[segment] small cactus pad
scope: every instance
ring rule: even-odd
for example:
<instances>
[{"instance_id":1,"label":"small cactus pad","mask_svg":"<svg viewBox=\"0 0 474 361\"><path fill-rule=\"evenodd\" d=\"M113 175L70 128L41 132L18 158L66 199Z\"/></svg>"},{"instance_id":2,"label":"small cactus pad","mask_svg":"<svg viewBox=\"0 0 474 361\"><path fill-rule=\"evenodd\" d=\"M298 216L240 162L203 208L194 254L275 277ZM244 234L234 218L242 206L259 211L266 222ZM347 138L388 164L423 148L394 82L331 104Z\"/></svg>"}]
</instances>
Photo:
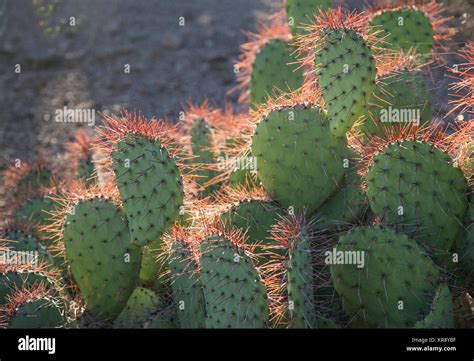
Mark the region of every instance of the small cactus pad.
<instances>
[{"instance_id":1,"label":"small cactus pad","mask_svg":"<svg viewBox=\"0 0 474 361\"><path fill-rule=\"evenodd\" d=\"M434 263L416 242L410 239L406 235L397 233L392 230L375 227L358 227L341 236L337 245L335 254L332 258L330 267L331 275L336 291L343 297L343 306L346 313L353 318L354 327L398 328L413 327L416 322L421 319L428 313L439 282L440 274Z\"/></svg>"},{"instance_id":2,"label":"small cactus pad","mask_svg":"<svg viewBox=\"0 0 474 361\"><path fill-rule=\"evenodd\" d=\"M131 295L125 307L114 322L114 326L118 328L142 328L147 319L160 307L160 297L152 290L140 287L137 287Z\"/></svg>"},{"instance_id":3,"label":"small cactus pad","mask_svg":"<svg viewBox=\"0 0 474 361\"><path fill-rule=\"evenodd\" d=\"M17 252L24 252L21 254L25 257L25 261L31 262L34 267L34 263L43 262L47 262L54 265L54 260L47 250L43 245L39 243L37 237L33 235L18 229L13 229L11 230L6 230L4 233L3 238L7 240L9 247L13 250Z\"/></svg>"},{"instance_id":4,"label":"small cactus pad","mask_svg":"<svg viewBox=\"0 0 474 361\"><path fill-rule=\"evenodd\" d=\"M302 33L301 24L306 24L313 20L313 14L318 13L320 8L326 10L330 8L332 0L286 0L286 11L288 24L293 35L298 35Z\"/></svg>"},{"instance_id":5,"label":"small cactus pad","mask_svg":"<svg viewBox=\"0 0 474 361\"><path fill-rule=\"evenodd\" d=\"M320 88L330 116L330 128L334 135L341 137L352 128L353 124L363 116L368 101L371 97L375 88L376 70L375 60L371 50L367 45L360 34L352 30L340 29L336 30L326 30L326 40L324 46L318 50L315 59L315 63L317 71L317 81Z\"/></svg>"},{"instance_id":6,"label":"small cactus pad","mask_svg":"<svg viewBox=\"0 0 474 361\"><path fill-rule=\"evenodd\" d=\"M128 219L132 243L143 245L147 244L159 238L173 223L178 216L179 209L183 201L183 185L180 171L174 159L170 157L168 151L155 140L150 140L131 133L128 137L118 143L112 155L116 180L124 205L124 209Z\"/></svg>"},{"instance_id":7,"label":"small cactus pad","mask_svg":"<svg viewBox=\"0 0 474 361\"><path fill-rule=\"evenodd\" d=\"M453 302L450 290L446 284L443 284L439 286L434 297L429 314L421 321L417 322L414 327L417 328L454 328Z\"/></svg>"},{"instance_id":8,"label":"small cactus pad","mask_svg":"<svg viewBox=\"0 0 474 361\"><path fill-rule=\"evenodd\" d=\"M296 60L292 54L294 50L286 41L280 40L271 40L263 47L257 55L254 61L252 70L250 88L250 101L253 106L265 103L265 100L279 90L284 92L295 91L303 85L303 69L298 69L298 65L294 63Z\"/></svg>"},{"instance_id":9,"label":"small cactus pad","mask_svg":"<svg viewBox=\"0 0 474 361\"><path fill-rule=\"evenodd\" d=\"M328 200L318 209L317 213L319 217L316 227L321 230L331 230L346 226L359 219L364 215L368 208L368 203L366 199L365 193L361 187L362 183L362 179L353 168L348 168L340 187L336 194Z\"/></svg>"},{"instance_id":10,"label":"small cactus pad","mask_svg":"<svg viewBox=\"0 0 474 361\"><path fill-rule=\"evenodd\" d=\"M134 245L130 244L130 237L125 216L120 209L109 200L102 198L95 198L78 202L66 217L63 233L66 257L70 265L72 274L80 290L88 311L100 318L113 320L122 310L126 304L138 281L141 259L141 250Z\"/></svg>"},{"instance_id":11,"label":"small cactus pad","mask_svg":"<svg viewBox=\"0 0 474 361\"><path fill-rule=\"evenodd\" d=\"M20 289L25 288L33 288L41 284L45 286L47 289L51 289L54 287L52 282L46 275L39 271L27 270L21 270L8 269L0 271L0 306L4 306L7 302L7 297L13 292Z\"/></svg>"},{"instance_id":12,"label":"small cactus pad","mask_svg":"<svg viewBox=\"0 0 474 361\"><path fill-rule=\"evenodd\" d=\"M248 236L248 243L265 243L267 240L268 232L276 222L280 214L284 212L275 204L273 202L257 200L249 200L238 203L227 212L222 215L223 220L230 225L239 229Z\"/></svg>"},{"instance_id":13,"label":"small cactus pad","mask_svg":"<svg viewBox=\"0 0 474 361\"><path fill-rule=\"evenodd\" d=\"M45 297L24 300L22 303L17 305L16 310L9 318L7 324L7 328L14 329L28 329L61 328L66 327L67 322L65 306L59 301L47 296L43 296Z\"/></svg>"},{"instance_id":14,"label":"small cactus pad","mask_svg":"<svg viewBox=\"0 0 474 361\"><path fill-rule=\"evenodd\" d=\"M200 245L202 254L200 279L202 284L206 303L206 328L264 328L268 322L268 310L266 290L250 258L237 246L220 236L210 237Z\"/></svg>"},{"instance_id":15,"label":"small cactus pad","mask_svg":"<svg viewBox=\"0 0 474 361\"><path fill-rule=\"evenodd\" d=\"M78 160L78 164L76 172L76 177L81 180L87 185L89 185L95 182L95 179L96 171L92 156L90 156L84 159L82 158Z\"/></svg>"},{"instance_id":16,"label":"small cactus pad","mask_svg":"<svg viewBox=\"0 0 474 361\"><path fill-rule=\"evenodd\" d=\"M317 328L317 321L314 296L313 265L310 242L303 233L301 235L292 241L289 248L289 265L287 273L288 281L288 300L290 316L291 318L290 323L292 328Z\"/></svg>"},{"instance_id":17,"label":"small cactus pad","mask_svg":"<svg viewBox=\"0 0 474 361\"><path fill-rule=\"evenodd\" d=\"M418 10L408 8L406 9L388 10L382 11L371 20L370 26L377 26L384 30L381 36L389 34L386 40L388 49L398 50L400 49L407 51L411 48L416 48L419 54L423 54L430 55L434 42L434 31L430 19Z\"/></svg>"},{"instance_id":18,"label":"small cactus pad","mask_svg":"<svg viewBox=\"0 0 474 361\"><path fill-rule=\"evenodd\" d=\"M24 194L28 194L29 191L40 189L42 186L46 186L50 185L53 178L52 172L48 168L41 166L37 166L39 167L34 167L26 173L24 175L18 182L15 189L15 198L20 199Z\"/></svg>"},{"instance_id":19,"label":"small cactus pad","mask_svg":"<svg viewBox=\"0 0 474 361\"><path fill-rule=\"evenodd\" d=\"M212 145L213 141L212 136L212 129L205 120L205 119L201 118L196 120L190 130L192 153L195 157L191 161L202 164L205 167L216 163L216 157L212 150ZM196 182L203 187L202 191L202 195L205 196L209 195L217 189L218 185L204 186L204 184L213 178L218 174L215 170L204 168L197 171L197 175Z\"/></svg>"},{"instance_id":20,"label":"small cactus pad","mask_svg":"<svg viewBox=\"0 0 474 361\"><path fill-rule=\"evenodd\" d=\"M344 174L343 157L347 149L345 139L335 137L329 129L329 121L319 109L291 108L281 110L272 112L257 124L252 141L252 155L258 159L258 176L267 192L284 207L293 207L299 210L306 209L309 214L315 211L337 188Z\"/></svg>"},{"instance_id":21,"label":"small cactus pad","mask_svg":"<svg viewBox=\"0 0 474 361\"><path fill-rule=\"evenodd\" d=\"M198 267L193 258L191 253L184 244L176 240L172 245L172 251L169 262L172 280L171 285L179 322L181 328L205 328L205 303L203 291L199 279L199 274L196 272Z\"/></svg>"},{"instance_id":22,"label":"small cactus pad","mask_svg":"<svg viewBox=\"0 0 474 361\"><path fill-rule=\"evenodd\" d=\"M414 238L421 243L431 247L434 253L442 253L450 250L457 236L462 228L462 222L467 206L467 186L466 181L461 170L453 167L452 160L449 155L440 149L426 142L400 141L387 146L373 158L373 163L366 173L367 192L371 208L375 215L381 218L385 225L390 225Z\"/></svg>"},{"instance_id":23,"label":"small cactus pad","mask_svg":"<svg viewBox=\"0 0 474 361\"><path fill-rule=\"evenodd\" d=\"M143 247L142 257L142 261L140 273L140 280L143 286L152 288L160 282L160 275L166 271L167 266L159 256L160 255L161 239L158 239Z\"/></svg>"},{"instance_id":24,"label":"small cactus pad","mask_svg":"<svg viewBox=\"0 0 474 361\"><path fill-rule=\"evenodd\" d=\"M371 104L368 108L369 114L366 115L365 126L364 132L370 135L383 135L383 131L385 127L400 127L407 123L413 123L421 126L429 124L432 118L432 108L431 110L430 92L421 73L416 71L404 71L397 75L381 79L373 97Z\"/></svg>"}]
</instances>

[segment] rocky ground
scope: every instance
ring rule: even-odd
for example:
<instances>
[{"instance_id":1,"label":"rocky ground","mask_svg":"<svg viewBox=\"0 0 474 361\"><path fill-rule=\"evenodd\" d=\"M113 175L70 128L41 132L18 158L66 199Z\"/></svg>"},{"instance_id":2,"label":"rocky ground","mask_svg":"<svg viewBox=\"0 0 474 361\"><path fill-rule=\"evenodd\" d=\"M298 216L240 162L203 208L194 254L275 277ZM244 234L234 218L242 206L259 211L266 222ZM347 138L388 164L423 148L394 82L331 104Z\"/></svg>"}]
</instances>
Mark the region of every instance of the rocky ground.
<instances>
[{"instance_id":1,"label":"rocky ground","mask_svg":"<svg viewBox=\"0 0 474 361\"><path fill-rule=\"evenodd\" d=\"M91 108L103 112L116 112L124 108L141 111L144 115L176 119L183 103L189 100L197 103L209 98L221 107L225 101L235 102L235 96L226 97L226 92L236 84L232 65L239 53L239 46L246 39L241 30L255 30L255 23L282 6L280 0L63 0L50 20L54 25L59 19L73 16L82 22L74 33L62 32L56 37L43 36L39 22L46 20L35 13L31 0L0 0L0 162L10 164L16 159L31 161L43 158L50 161L61 156L63 145L72 138L75 129L83 124L56 123L50 119L55 110L64 106L71 108ZM463 32L454 39L451 49L457 49L468 39L473 39L471 16L474 12L474 5L466 1L449 0L450 9L455 18L452 23L459 29L464 22ZM446 108L446 80L443 67L437 67L433 87L438 111L443 112ZM351 1L349 5L360 6L364 1ZM16 65L21 65L21 73L15 73ZM131 71L125 74L124 68L128 63Z\"/></svg>"}]
</instances>

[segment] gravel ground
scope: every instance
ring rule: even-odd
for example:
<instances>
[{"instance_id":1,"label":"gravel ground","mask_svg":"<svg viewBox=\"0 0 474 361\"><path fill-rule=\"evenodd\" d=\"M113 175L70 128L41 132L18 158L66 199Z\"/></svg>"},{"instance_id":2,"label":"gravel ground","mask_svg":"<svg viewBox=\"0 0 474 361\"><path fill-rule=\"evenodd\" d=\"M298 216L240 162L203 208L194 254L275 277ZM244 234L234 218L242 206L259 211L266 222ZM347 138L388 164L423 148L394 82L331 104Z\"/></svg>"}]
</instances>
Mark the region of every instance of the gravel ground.
<instances>
[{"instance_id":1,"label":"gravel ground","mask_svg":"<svg viewBox=\"0 0 474 361\"><path fill-rule=\"evenodd\" d=\"M235 103L235 96L225 97L226 92L236 84L232 65L239 53L239 46L246 39L241 30L255 30L255 23L282 5L280 0L64 0L57 9L54 19L74 17L82 21L74 34L61 33L55 38L43 36L38 25L39 18L31 6L31 0L0 0L0 13L6 3L4 12L0 18L0 74L0 162L11 164L16 158L31 161L40 159L53 160L61 155L63 145L72 138L76 128L85 125L53 122L50 117L57 108L92 108L98 111L140 110L144 115L176 119L183 103L190 100L196 103L208 98L221 107L225 100ZM466 1L450 0L450 8L455 16L453 23L458 27L464 21L464 32L456 37L451 45L454 50L468 39L473 39L472 22L468 17L474 14L473 4ZM446 81L442 66L435 70L436 83L432 85L437 109L442 113L446 108ZM15 73L15 64L21 65L21 73ZM124 73L125 64L130 64L130 73ZM363 1L351 1L349 5L358 6ZM186 24L180 26L181 16Z\"/></svg>"}]
</instances>

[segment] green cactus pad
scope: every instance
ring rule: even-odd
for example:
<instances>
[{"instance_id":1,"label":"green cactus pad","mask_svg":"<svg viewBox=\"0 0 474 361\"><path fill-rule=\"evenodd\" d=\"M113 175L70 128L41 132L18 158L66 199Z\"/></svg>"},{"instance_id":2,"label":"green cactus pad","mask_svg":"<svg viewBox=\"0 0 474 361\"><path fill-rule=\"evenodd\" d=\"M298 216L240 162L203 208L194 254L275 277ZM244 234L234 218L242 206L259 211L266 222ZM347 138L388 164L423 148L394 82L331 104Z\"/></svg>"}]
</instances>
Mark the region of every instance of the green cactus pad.
<instances>
[{"instance_id":1,"label":"green cactus pad","mask_svg":"<svg viewBox=\"0 0 474 361\"><path fill-rule=\"evenodd\" d=\"M300 88L303 84L304 79L303 74L303 69L298 69L299 65L295 63L296 59L291 53L295 50L286 41L280 40L271 40L263 47L257 55L253 63L250 86L250 101L253 106L265 103L268 97L273 95L278 90L285 92L294 91Z\"/></svg>"},{"instance_id":2,"label":"green cactus pad","mask_svg":"<svg viewBox=\"0 0 474 361\"><path fill-rule=\"evenodd\" d=\"M267 201L253 200L244 200L231 208L228 212L224 213L221 217L226 223L239 229L248 236L248 242L252 244L259 243L266 243L269 235L268 233L271 228L278 220L278 216L284 213L275 203Z\"/></svg>"},{"instance_id":3,"label":"green cactus pad","mask_svg":"<svg viewBox=\"0 0 474 361\"><path fill-rule=\"evenodd\" d=\"M216 157L212 150L212 130L205 120L201 118L195 121L190 131L191 138L192 154L196 157L191 160L196 163L204 164L206 166L216 163ZM217 171L210 169L198 169L196 181L205 188L202 189L202 196L206 196L211 194L218 189L218 185L204 186L204 184L213 178L218 175Z\"/></svg>"},{"instance_id":4,"label":"green cactus pad","mask_svg":"<svg viewBox=\"0 0 474 361\"><path fill-rule=\"evenodd\" d=\"M78 166L76 172L76 177L84 182L85 185L90 185L94 183L95 181L96 171L92 156L90 156L85 159L81 158L78 162Z\"/></svg>"},{"instance_id":5,"label":"green cactus pad","mask_svg":"<svg viewBox=\"0 0 474 361\"><path fill-rule=\"evenodd\" d=\"M160 249L162 241L159 239L143 247L142 261L140 273L140 280L142 284L147 287L152 288L160 284L159 283L164 280L160 277L167 271L167 266L163 259L159 257L161 251Z\"/></svg>"},{"instance_id":6,"label":"green cactus pad","mask_svg":"<svg viewBox=\"0 0 474 361\"><path fill-rule=\"evenodd\" d=\"M140 287L137 287L131 295L125 307L113 323L116 328L142 328L148 317L160 307L160 297L152 290Z\"/></svg>"},{"instance_id":7,"label":"green cactus pad","mask_svg":"<svg viewBox=\"0 0 474 361\"><path fill-rule=\"evenodd\" d=\"M297 210L306 210L309 215L320 207L322 203L336 191L344 173L343 157L347 150L346 141L342 138L337 138L330 132L328 120L320 110L297 107L272 112L256 126L252 141L252 155L258 159L258 176L267 192L284 207L293 207Z\"/></svg>"},{"instance_id":8,"label":"green cactus pad","mask_svg":"<svg viewBox=\"0 0 474 361\"><path fill-rule=\"evenodd\" d=\"M312 15L319 13L319 9L326 10L330 8L332 4L332 0L286 0L286 8L287 20L291 31L294 36L304 34L303 30L300 28L301 24L307 24L311 21L314 20Z\"/></svg>"},{"instance_id":9,"label":"green cactus pad","mask_svg":"<svg viewBox=\"0 0 474 361\"><path fill-rule=\"evenodd\" d=\"M150 316L148 320L145 323L145 329L175 329L179 327L179 322L177 318L176 313L174 308L169 306L165 306L157 312Z\"/></svg>"},{"instance_id":10,"label":"green cactus pad","mask_svg":"<svg viewBox=\"0 0 474 361\"><path fill-rule=\"evenodd\" d=\"M203 291L199 280L199 276L197 272L197 265L194 261L190 252L185 245L178 241L172 244L172 253L170 257L169 264L171 272L171 286L173 290L173 296L179 323L181 328L205 328L206 317L205 316L205 303Z\"/></svg>"},{"instance_id":11,"label":"green cactus pad","mask_svg":"<svg viewBox=\"0 0 474 361\"><path fill-rule=\"evenodd\" d=\"M317 73L317 81L320 88L330 116L330 130L337 136L341 137L350 130L355 122L364 116L365 108L375 89L376 67L374 57L371 50L360 35L354 30L326 30L325 45L316 53L315 62Z\"/></svg>"},{"instance_id":12,"label":"green cactus pad","mask_svg":"<svg viewBox=\"0 0 474 361\"><path fill-rule=\"evenodd\" d=\"M400 9L398 10L386 10L381 12L370 21L370 26L377 26L386 32L379 36L385 36L389 34L386 40L388 49L397 50L401 49L407 51L411 48L415 47L418 53L423 54L430 55L432 51L434 40L434 31L430 19L424 15L421 11L412 9Z\"/></svg>"},{"instance_id":13,"label":"green cactus pad","mask_svg":"<svg viewBox=\"0 0 474 361\"><path fill-rule=\"evenodd\" d=\"M312 259L310 242L303 234L292 241L289 251L289 265L287 273L288 280L288 284L287 288L288 292L289 311L291 319L290 323L292 328L317 328L317 321L314 297L313 263Z\"/></svg>"},{"instance_id":14,"label":"green cactus pad","mask_svg":"<svg viewBox=\"0 0 474 361\"><path fill-rule=\"evenodd\" d=\"M336 194L322 205L317 212L319 219L315 226L321 230L332 230L347 226L364 216L368 208L368 204L365 193L361 187L363 181L354 168L348 168L340 187Z\"/></svg>"},{"instance_id":15,"label":"green cactus pad","mask_svg":"<svg viewBox=\"0 0 474 361\"><path fill-rule=\"evenodd\" d=\"M10 230L6 230L4 233L3 238L9 241L8 246L13 250L17 252L24 252L24 256L30 255L35 258L27 259L33 262L47 262L51 265L55 263L53 258L44 246L38 242L38 240L35 235L30 234L18 229L14 229ZM26 252L37 252L30 254Z\"/></svg>"},{"instance_id":16,"label":"green cactus pad","mask_svg":"<svg viewBox=\"0 0 474 361\"><path fill-rule=\"evenodd\" d=\"M427 329L440 328L454 328L453 302L450 290L446 284L439 285L439 287L435 295L432 303L430 312L423 320L416 323L414 328L423 328Z\"/></svg>"},{"instance_id":17,"label":"green cactus pad","mask_svg":"<svg viewBox=\"0 0 474 361\"><path fill-rule=\"evenodd\" d=\"M124 214L120 209L109 200L102 198L95 198L90 200L79 201L74 208L74 212L70 212L67 216L64 226L63 234L66 256L71 268L71 272L85 302L87 310L98 318L111 321L122 311L138 282L141 260L141 249L130 243L130 236Z\"/></svg>"},{"instance_id":18,"label":"green cactus pad","mask_svg":"<svg viewBox=\"0 0 474 361\"><path fill-rule=\"evenodd\" d=\"M384 224L392 226L431 248L434 256L440 256L450 251L459 233L462 229L462 222L467 206L467 185L461 170L452 166L452 160L448 154L437 148L425 142L402 141L397 143L393 143L374 156L373 163L366 174L367 192L371 208L375 215L381 218Z\"/></svg>"},{"instance_id":19,"label":"green cactus pad","mask_svg":"<svg viewBox=\"0 0 474 361\"><path fill-rule=\"evenodd\" d=\"M42 167L35 167L25 174L19 181L16 186L15 193L15 198L19 199L30 191L39 189L43 186L48 186L51 182L53 177L52 172L48 168Z\"/></svg>"},{"instance_id":20,"label":"green cactus pad","mask_svg":"<svg viewBox=\"0 0 474 361\"><path fill-rule=\"evenodd\" d=\"M372 100L368 110L372 115L366 114L366 119L364 123L364 132L369 135L384 135L384 127L399 127L403 126L407 123L417 123L421 126L429 124L432 120L431 97L430 92L421 73L414 71L405 71L395 76L387 78L381 79Z\"/></svg>"},{"instance_id":21,"label":"green cactus pad","mask_svg":"<svg viewBox=\"0 0 474 361\"><path fill-rule=\"evenodd\" d=\"M8 295L12 293L13 291L21 289L25 287L30 288L37 286L41 283L45 285L48 290L53 288L54 286L52 282L46 275L39 271L25 270L20 271L12 270L7 270L0 272L0 307L6 304Z\"/></svg>"},{"instance_id":22,"label":"green cactus pad","mask_svg":"<svg viewBox=\"0 0 474 361\"><path fill-rule=\"evenodd\" d=\"M421 319L428 313L439 282L440 276L438 269L430 258L416 242L410 239L406 235L397 233L392 230L375 227L359 227L341 236L336 248L336 258L332 257L332 263L330 267L331 275L336 291L342 296L344 309L348 316L352 318L354 327L397 328L413 327L416 322ZM357 254L365 259L361 269L356 261Z\"/></svg>"},{"instance_id":23,"label":"green cactus pad","mask_svg":"<svg viewBox=\"0 0 474 361\"><path fill-rule=\"evenodd\" d=\"M174 159L170 157L169 152L154 140L148 140L138 135L130 134L127 138L118 143L115 150L112 154L113 164L116 180L124 205L124 209L128 219L132 243L144 245L156 240L171 226L178 216L179 209L183 201L183 187L180 171Z\"/></svg>"},{"instance_id":24,"label":"green cactus pad","mask_svg":"<svg viewBox=\"0 0 474 361\"><path fill-rule=\"evenodd\" d=\"M14 329L34 329L57 328L65 328L67 323L66 312L64 305L59 302L49 297L44 297L38 299L28 300L18 306L14 314L9 318L7 328Z\"/></svg>"},{"instance_id":25,"label":"green cactus pad","mask_svg":"<svg viewBox=\"0 0 474 361\"><path fill-rule=\"evenodd\" d=\"M251 260L241 249L222 237L210 237L201 244L201 270L200 279L202 284L206 306L206 328L265 328L268 322L268 310L266 290Z\"/></svg>"}]
</instances>

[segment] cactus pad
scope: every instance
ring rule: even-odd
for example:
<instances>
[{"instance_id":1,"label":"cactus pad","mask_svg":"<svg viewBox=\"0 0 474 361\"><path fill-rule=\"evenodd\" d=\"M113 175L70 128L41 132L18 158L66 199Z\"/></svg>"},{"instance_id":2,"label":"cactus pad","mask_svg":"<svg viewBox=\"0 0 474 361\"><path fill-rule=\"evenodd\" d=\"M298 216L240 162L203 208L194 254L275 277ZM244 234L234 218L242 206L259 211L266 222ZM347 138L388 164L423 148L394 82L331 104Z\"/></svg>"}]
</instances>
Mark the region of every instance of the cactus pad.
<instances>
[{"instance_id":1,"label":"cactus pad","mask_svg":"<svg viewBox=\"0 0 474 361\"><path fill-rule=\"evenodd\" d=\"M143 245L147 244L159 238L173 223L178 216L179 209L183 201L183 189L180 171L174 159L170 157L168 151L155 140L147 139L135 134L131 134L126 138L119 142L112 154L113 164L116 180L124 205L124 209L128 219L132 243Z\"/></svg>"},{"instance_id":2,"label":"cactus pad","mask_svg":"<svg viewBox=\"0 0 474 361\"><path fill-rule=\"evenodd\" d=\"M374 156L373 162L366 174L367 192L371 209L386 225L390 225L414 238L422 244L427 244L436 254L449 251L462 228L461 224L467 207L467 185L461 170L452 166L452 160L449 155L440 149L426 142L402 141L387 146L380 152Z\"/></svg>"},{"instance_id":3,"label":"cactus pad","mask_svg":"<svg viewBox=\"0 0 474 361\"><path fill-rule=\"evenodd\" d=\"M272 112L257 124L252 141L252 155L258 159L258 176L267 192L284 207L293 207L300 210L306 209L309 214L315 211L337 188L344 174L343 157L347 149L344 138L336 138L329 129L329 122L325 116L320 110L295 107Z\"/></svg>"},{"instance_id":4,"label":"cactus pad","mask_svg":"<svg viewBox=\"0 0 474 361\"><path fill-rule=\"evenodd\" d=\"M125 307L114 322L114 326L118 328L142 328L149 316L159 308L160 302L160 297L152 290L140 287L137 287L131 295Z\"/></svg>"},{"instance_id":5,"label":"cactus pad","mask_svg":"<svg viewBox=\"0 0 474 361\"><path fill-rule=\"evenodd\" d=\"M212 237L201 243L201 273L200 278L203 288L206 305L206 328L264 328L268 322L268 310L266 290L250 258L237 246L220 236Z\"/></svg>"},{"instance_id":6,"label":"cactus pad","mask_svg":"<svg viewBox=\"0 0 474 361\"><path fill-rule=\"evenodd\" d=\"M430 312L423 320L416 323L414 327L417 328L454 328L453 302L450 290L446 284L441 284L437 290L432 303Z\"/></svg>"},{"instance_id":7,"label":"cactus pad","mask_svg":"<svg viewBox=\"0 0 474 361\"><path fill-rule=\"evenodd\" d=\"M265 100L279 90L285 92L297 90L303 85L303 70L298 68L298 64L294 64L296 60L292 55L293 49L285 40L274 40L268 42L256 56L253 64L250 85L250 101L253 106L265 103Z\"/></svg>"},{"instance_id":8,"label":"cactus pad","mask_svg":"<svg viewBox=\"0 0 474 361\"><path fill-rule=\"evenodd\" d=\"M418 53L423 54L430 55L434 42L434 31L430 20L422 11L411 9L398 9L396 10L389 10L383 11L372 19L370 23L371 26L378 26L390 35L387 38L387 48L395 50L401 49L407 51L411 48L416 48Z\"/></svg>"},{"instance_id":9,"label":"cactus pad","mask_svg":"<svg viewBox=\"0 0 474 361\"><path fill-rule=\"evenodd\" d=\"M355 326L359 326L382 328L399 328L412 327L429 312L432 301L437 289L440 276L438 269L429 257L416 242L403 235L390 230L376 227L359 227L341 236L336 248L337 252L341 252L330 267L331 275L336 291L342 296L344 309L349 316L353 318ZM356 252L363 252L364 262L362 269L355 262Z\"/></svg>"},{"instance_id":10,"label":"cactus pad","mask_svg":"<svg viewBox=\"0 0 474 361\"><path fill-rule=\"evenodd\" d=\"M420 126L426 125L430 123L432 118L432 108L431 110L430 92L421 73L414 71L405 71L395 76L385 78L380 80L374 95L366 117L364 130L367 134L374 135L383 135L383 131L384 127L402 126L407 123L414 123Z\"/></svg>"},{"instance_id":11,"label":"cactus pad","mask_svg":"<svg viewBox=\"0 0 474 361\"><path fill-rule=\"evenodd\" d=\"M72 274L86 303L87 310L98 318L106 320L115 318L125 306L138 281L142 251L130 243L130 236L125 218L121 210L109 200L102 198L94 198L80 201L74 207L74 212L70 212L66 217L63 234L66 256L71 268Z\"/></svg>"},{"instance_id":12,"label":"cactus pad","mask_svg":"<svg viewBox=\"0 0 474 361\"><path fill-rule=\"evenodd\" d=\"M330 116L330 130L337 136L342 136L352 128L353 124L363 116L365 108L375 89L376 69L375 60L371 50L359 33L353 30L339 29L337 30L326 30L326 37L324 46L316 52L315 62L317 73L317 81L320 88Z\"/></svg>"},{"instance_id":13,"label":"cactus pad","mask_svg":"<svg viewBox=\"0 0 474 361\"><path fill-rule=\"evenodd\" d=\"M195 263L191 253L187 246L179 241L174 241L172 245L172 251L169 262L172 280L171 285L173 292L174 301L179 322L181 328L205 328L205 303L203 291L199 280L199 276L197 272L197 264Z\"/></svg>"},{"instance_id":14,"label":"cactus pad","mask_svg":"<svg viewBox=\"0 0 474 361\"><path fill-rule=\"evenodd\" d=\"M302 24L306 24L313 20L312 14L318 13L319 9L327 10L331 5L332 0L286 0L286 11L288 23L291 31L293 35L297 35L302 33L302 30L299 26Z\"/></svg>"}]
</instances>

